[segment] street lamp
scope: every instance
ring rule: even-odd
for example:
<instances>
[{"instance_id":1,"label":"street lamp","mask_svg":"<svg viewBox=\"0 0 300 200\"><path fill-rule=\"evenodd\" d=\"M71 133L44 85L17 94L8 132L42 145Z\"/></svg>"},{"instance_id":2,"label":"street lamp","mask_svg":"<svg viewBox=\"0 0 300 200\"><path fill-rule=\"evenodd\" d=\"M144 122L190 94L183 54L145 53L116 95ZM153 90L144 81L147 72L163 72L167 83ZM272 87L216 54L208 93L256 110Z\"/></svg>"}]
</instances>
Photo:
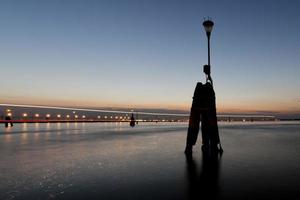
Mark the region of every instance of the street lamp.
<instances>
[{"instance_id":1,"label":"street lamp","mask_svg":"<svg viewBox=\"0 0 300 200\"><path fill-rule=\"evenodd\" d=\"M204 28L206 32L208 44L208 64L206 65L204 65L204 69L203 70L206 75L206 80L210 80L211 84L213 84L212 77L211 79L210 72L211 72L210 67L211 69L210 64L210 38L211 34L214 24L214 22L208 19L209 20L205 20L203 23Z\"/></svg>"},{"instance_id":2,"label":"street lamp","mask_svg":"<svg viewBox=\"0 0 300 200\"><path fill-rule=\"evenodd\" d=\"M195 125L199 126L201 120L202 142L202 149L203 153L207 152L211 152L216 149L218 150L220 154L223 152L219 136L218 128L216 111L215 94L213 87L213 83L212 79L210 75L210 38L211 34L214 24L209 18L203 22L203 25L207 36L208 46L208 63L204 66L203 70L206 76L206 82L207 83L203 84L199 81L195 89L191 111L190 115L186 147L185 151L186 155L192 155L192 149L196 142L199 130L195 130ZM200 111L198 107L205 108ZM165 121L165 119L162 120Z\"/></svg>"},{"instance_id":3,"label":"street lamp","mask_svg":"<svg viewBox=\"0 0 300 200\"><path fill-rule=\"evenodd\" d=\"M210 38L211 34L214 24L214 22L210 20L205 20L203 23L204 29L205 29L208 41L208 65L210 65Z\"/></svg>"}]
</instances>

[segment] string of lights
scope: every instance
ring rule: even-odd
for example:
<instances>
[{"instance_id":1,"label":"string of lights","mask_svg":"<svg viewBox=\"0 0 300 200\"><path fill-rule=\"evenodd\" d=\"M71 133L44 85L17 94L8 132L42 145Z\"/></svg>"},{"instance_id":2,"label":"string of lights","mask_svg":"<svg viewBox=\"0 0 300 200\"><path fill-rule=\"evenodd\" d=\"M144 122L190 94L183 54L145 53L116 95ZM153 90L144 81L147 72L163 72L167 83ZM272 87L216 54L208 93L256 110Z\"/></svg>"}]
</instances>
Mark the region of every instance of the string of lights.
<instances>
[{"instance_id":1,"label":"string of lights","mask_svg":"<svg viewBox=\"0 0 300 200\"><path fill-rule=\"evenodd\" d=\"M0 106L7 107L12 107L31 108L46 109L63 110L67 110L71 111L75 114L76 111L91 112L101 113L122 114L128 114L135 113L141 115L163 116L171 116L184 117L188 117L189 115L188 113L184 114L185 113L174 113L156 112L152 112L136 111L132 110L128 111L120 110L115 110L95 109L82 108L68 107L46 106L40 105L34 105L14 104L0 104ZM219 114L218 117L223 117L252 118L275 118L275 116L269 115L250 115L230 114ZM62 117L61 113L56 115L57 119ZM40 114L36 113L35 115L34 113L34 117L40 117ZM23 117L27 117L28 115L27 113L23 113ZM46 118L50 118L51 116L50 114L46 114ZM74 116L75 118L79 118L79 115L74 115ZM82 115L81 118L86 118L86 115ZM66 114L66 118L72 117L68 114L67 116ZM97 116L98 120L102 116ZM108 116L104 116L105 118L109 118ZM10 111L7 113L11 115Z\"/></svg>"}]
</instances>

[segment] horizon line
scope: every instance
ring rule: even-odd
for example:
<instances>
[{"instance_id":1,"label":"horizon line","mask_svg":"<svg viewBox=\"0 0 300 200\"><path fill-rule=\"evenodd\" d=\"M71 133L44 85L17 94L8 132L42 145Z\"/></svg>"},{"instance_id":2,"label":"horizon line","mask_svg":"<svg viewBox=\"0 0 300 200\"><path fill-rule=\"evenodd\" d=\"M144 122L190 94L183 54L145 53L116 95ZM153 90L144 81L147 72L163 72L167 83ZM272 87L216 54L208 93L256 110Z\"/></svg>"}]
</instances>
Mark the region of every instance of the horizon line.
<instances>
[{"instance_id":1,"label":"horizon line","mask_svg":"<svg viewBox=\"0 0 300 200\"><path fill-rule=\"evenodd\" d=\"M50 106L36 105L16 104L0 104L0 106L14 107L33 108L51 109L62 110L84 111L89 112L97 112L112 113L116 113L129 114L134 113L146 115L150 115L169 116L176 116L189 117L190 114L188 113L185 114L181 113L168 113L152 112L148 112L129 110L131 111L114 110L96 109L82 108L68 107ZM218 117L245 117L264 118L275 118L275 116L271 115L254 115L248 114L250 115L232 114L217 114Z\"/></svg>"}]
</instances>

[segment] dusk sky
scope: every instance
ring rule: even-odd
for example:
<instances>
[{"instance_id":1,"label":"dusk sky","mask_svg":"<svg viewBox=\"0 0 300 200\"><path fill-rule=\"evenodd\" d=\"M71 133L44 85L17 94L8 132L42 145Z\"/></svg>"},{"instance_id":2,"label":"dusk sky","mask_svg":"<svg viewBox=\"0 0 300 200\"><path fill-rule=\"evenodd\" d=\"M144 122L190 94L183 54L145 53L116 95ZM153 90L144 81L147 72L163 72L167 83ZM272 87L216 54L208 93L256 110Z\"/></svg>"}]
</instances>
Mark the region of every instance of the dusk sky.
<instances>
[{"instance_id":1,"label":"dusk sky","mask_svg":"<svg viewBox=\"0 0 300 200\"><path fill-rule=\"evenodd\" d=\"M215 1L136 0L80 1L23 1L0 1L0 66L1 70L0 89L0 103L30 104L64 106L143 108L155 108L188 110L191 105L193 93L197 81L206 81L201 67L207 63L207 49L206 36L202 26L203 18L210 16L215 23L211 38L212 51L211 55L212 73L217 99L217 108L219 112L256 112L261 113L278 112L300 114L300 108L300 1Z\"/></svg>"}]
</instances>

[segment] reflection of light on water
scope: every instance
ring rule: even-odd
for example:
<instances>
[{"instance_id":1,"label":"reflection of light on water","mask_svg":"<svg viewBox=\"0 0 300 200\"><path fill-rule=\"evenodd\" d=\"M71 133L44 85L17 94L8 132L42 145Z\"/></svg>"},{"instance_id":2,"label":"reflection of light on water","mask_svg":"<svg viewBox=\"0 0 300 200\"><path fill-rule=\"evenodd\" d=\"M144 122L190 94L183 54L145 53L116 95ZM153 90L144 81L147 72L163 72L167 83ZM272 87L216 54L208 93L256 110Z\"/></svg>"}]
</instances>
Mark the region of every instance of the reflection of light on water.
<instances>
[{"instance_id":1,"label":"reflection of light on water","mask_svg":"<svg viewBox=\"0 0 300 200\"><path fill-rule=\"evenodd\" d=\"M50 123L48 123L50 122L46 123L46 129L50 129Z\"/></svg>"},{"instance_id":2,"label":"reflection of light on water","mask_svg":"<svg viewBox=\"0 0 300 200\"><path fill-rule=\"evenodd\" d=\"M5 134L5 137L4 135L5 142L11 142L12 140L12 135L10 134Z\"/></svg>"},{"instance_id":3,"label":"reflection of light on water","mask_svg":"<svg viewBox=\"0 0 300 200\"><path fill-rule=\"evenodd\" d=\"M34 133L34 138L35 142L39 140L40 133L39 132L35 132L37 133Z\"/></svg>"},{"instance_id":4,"label":"reflection of light on water","mask_svg":"<svg viewBox=\"0 0 300 200\"><path fill-rule=\"evenodd\" d=\"M61 130L61 123L59 122L57 123L56 124L56 128L59 130ZM58 131L56 132L58 136L59 135L61 134L61 131Z\"/></svg>"},{"instance_id":5,"label":"reflection of light on water","mask_svg":"<svg viewBox=\"0 0 300 200\"><path fill-rule=\"evenodd\" d=\"M59 121L57 124L56 122L57 128L57 129L61 129L61 123Z\"/></svg>"},{"instance_id":6,"label":"reflection of light on water","mask_svg":"<svg viewBox=\"0 0 300 200\"><path fill-rule=\"evenodd\" d=\"M122 123L120 122L116 122L115 125L116 126L114 130L118 131L122 131L123 129Z\"/></svg>"},{"instance_id":7,"label":"reflection of light on water","mask_svg":"<svg viewBox=\"0 0 300 200\"><path fill-rule=\"evenodd\" d=\"M22 133L21 136L21 142L22 144L26 144L28 141L28 133Z\"/></svg>"},{"instance_id":8,"label":"reflection of light on water","mask_svg":"<svg viewBox=\"0 0 300 200\"><path fill-rule=\"evenodd\" d=\"M12 129L13 130L11 126L10 126L4 129L5 134L6 133L11 133Z\"/></svg>"},{"instance_id":9,"label":"reflection of light on water","mask_svg":"<svg viewBox=\"0 0 300 200\"><path fill-rule=\"evenodd\" d=\"M45 134L45 138L48 139L50 138L50 132L46 132Z\"/></svg>"},{"instance_id":10,"label":"reflection of light on water","mask_svg":"<svg viewBox=\"0 0 300 200\"><path fill-rule=\"evenodd\" d=\"M59 122L56 123L56 129L59 130L55 133L58 135L62 134L61 133L61 123Z\"/></svg>"},{"instance_id":11,"label":"reflection of light on water","mask_svg":"<svg viewBox=\"0 0 300 200\"><path fill-rule=\"evenodd\" d=\"M40 127L39 123L35 123L35 129L38 130L39 130L39 125Z\"/></svg>"},{"instance_id":12,"label":"reflection of light on water","mask_svg":"<svg viewBox=\"0 0 300 200\"><path fill-rule=\"evenodd\" d=\"M27 123L23 123L22 125L22 129L23 131L27 131L28 127L28 124Z\"/></svg>"}]
</instances>

